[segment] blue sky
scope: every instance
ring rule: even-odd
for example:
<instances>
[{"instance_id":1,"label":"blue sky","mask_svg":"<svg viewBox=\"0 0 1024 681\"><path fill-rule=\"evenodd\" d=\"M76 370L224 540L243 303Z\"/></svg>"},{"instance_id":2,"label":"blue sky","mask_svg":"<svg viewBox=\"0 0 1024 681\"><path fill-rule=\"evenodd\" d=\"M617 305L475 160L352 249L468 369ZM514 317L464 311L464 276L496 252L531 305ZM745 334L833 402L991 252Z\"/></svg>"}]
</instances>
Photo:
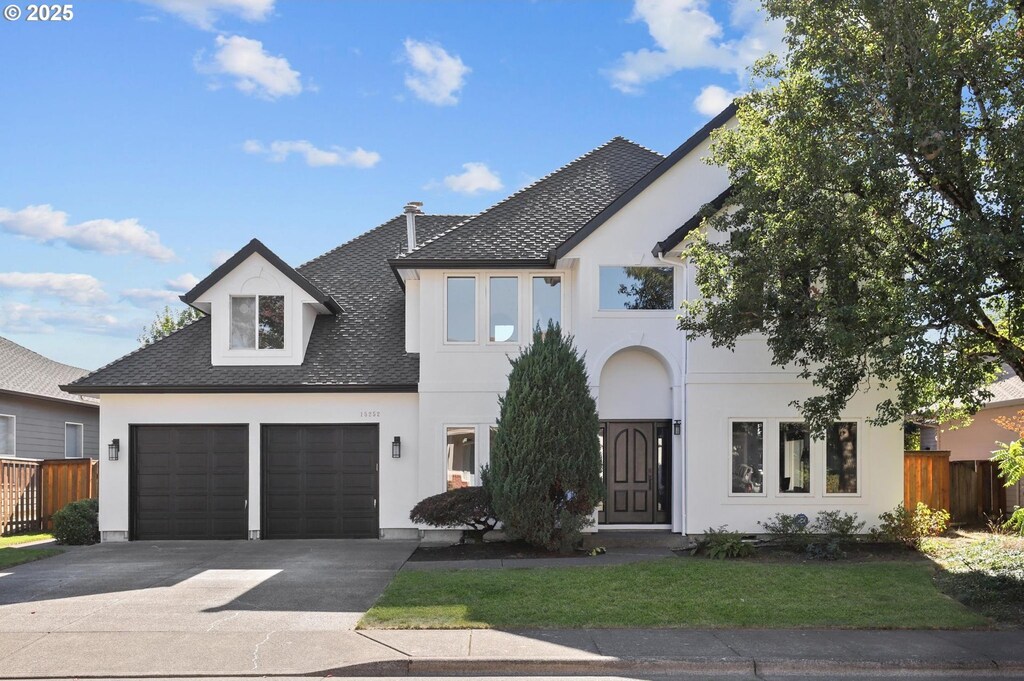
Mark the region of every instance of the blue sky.
<instances>
[{"instance_id":1,"label":"blue sky","mask_svg":"<svg viewBox=\"0 0 1024 681\"><path fill-rule=\"evenodd\" d=\"M613 2L396 2L288 2L280 0L162 0L111 2L73 2L73 19L61 22L0 22L0 168L0 334L59 361L93 369L137 348L136 336L157 311L255 235L295 266L398 214L407 200L422 200L428 213L474 213L618 134L667 154L744 87L744 68L768 49L779 49L780 28L764 22L754 1L644 0Z\"/></svg>"}]
</instances>

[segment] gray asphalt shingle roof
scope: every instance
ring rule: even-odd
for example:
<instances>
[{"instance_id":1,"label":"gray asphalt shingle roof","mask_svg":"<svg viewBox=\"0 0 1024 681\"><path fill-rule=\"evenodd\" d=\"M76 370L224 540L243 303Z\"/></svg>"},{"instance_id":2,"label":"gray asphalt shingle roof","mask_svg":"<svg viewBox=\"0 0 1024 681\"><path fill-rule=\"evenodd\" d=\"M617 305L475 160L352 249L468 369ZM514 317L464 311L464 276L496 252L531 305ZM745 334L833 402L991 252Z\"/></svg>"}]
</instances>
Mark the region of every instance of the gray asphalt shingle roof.
<instances>
[{"instance_id":1,"label":"gray asphalt shingle roof","mask_svg":"<svg viewBox=\"0 0 1024 681\"><path fill-rule=\"evenodd\" d=\"M211 366L210 320L206 316L167 337L111 363L75 383L74 390L106 392L160 389L164 392L226 391L237 392L251 391L414 389L418 381L418 356L405 352L404 295L386 260L401 251L405 243L405 217L399 216L295 269L339 303L344 312L317 317L302 366ZM417 231L428 238L452 226L466 216L422 215L417 217Z\"/></svg>"},{"instance_id":2,"label":"gray asphalt shingle roof","mask_svg":"<svg viewBox=\"0 0 1024 681\"><path fill-rule=\"evenodd\" d=\"M397 267L412 267L433 261L535 261L547 261L550 252L565 241L654 168L665 158L659 154L620 136L611 140L455 227L432 239L422 240L418 248L393 259L392 264Z\"/></svg>"},{"instance_id":3,"label":"gray asphalt shingle roof","mask_svg":"<svg viewBox=\"0 0 1024 681\"><path fill-rule=\"evenodd\" d=\"M1008 365L1004 365L1001 373L995 382L987 387L987 390L993 394L992 398L987 401L986 406L995 406L1000 404L1024 400L1024 383Z\"/></svg>"},{"instance_id":4,"label":"gray asphalt shingle roof","mask_svg":"<svg viewBox=\"0 0 1024 681\"><path fill-rule=\"evenodd\" d=\"M0 337L0 391L96 406L97 400L85 396L72 394L62 391L59 386L80 378L88 374L87 370L57 362L32 351L8 339Z\"/></svg>"}]
</instances>

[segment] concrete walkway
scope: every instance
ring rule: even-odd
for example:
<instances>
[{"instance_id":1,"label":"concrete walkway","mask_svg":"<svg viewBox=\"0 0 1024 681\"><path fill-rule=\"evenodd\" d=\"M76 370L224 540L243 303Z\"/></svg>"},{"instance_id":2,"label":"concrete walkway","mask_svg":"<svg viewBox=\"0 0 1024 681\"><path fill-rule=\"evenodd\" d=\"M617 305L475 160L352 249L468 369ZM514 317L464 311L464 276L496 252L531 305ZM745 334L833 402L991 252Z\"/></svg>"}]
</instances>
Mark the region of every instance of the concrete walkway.
<instances>
[{"instance_id":1,"label":"concrete walkway","mask_svg":"<svg viewBox=\"0 0 1024 681\"><path fill-rule=\"evenodd\" d=\"M8 633L0 638L0 678L54 678L77 677L124 678L145 676L190 677L304 675L335 676L399 676L532 674L642 675L727 674L742 676L781 674L948 673L1009 678L1024 678L1020 631L966 631L719 630L423 631L281 631L258 634L247 632L102 632Z\"/></svg>"}]
</instances>

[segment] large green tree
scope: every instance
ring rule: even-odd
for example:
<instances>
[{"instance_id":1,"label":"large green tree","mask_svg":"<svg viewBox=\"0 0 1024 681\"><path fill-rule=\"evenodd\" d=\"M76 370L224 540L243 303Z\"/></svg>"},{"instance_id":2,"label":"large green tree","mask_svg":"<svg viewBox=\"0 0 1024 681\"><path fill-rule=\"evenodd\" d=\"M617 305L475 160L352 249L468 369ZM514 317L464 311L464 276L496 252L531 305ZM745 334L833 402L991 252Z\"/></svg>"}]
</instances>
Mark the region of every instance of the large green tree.
<instances>
[{"instance_id":1,"label":"large green tree","mask_svg":"<svg viewBox=\"0 0 1024 681\"><path fill-rule=\"evenodd\" d=\"M558 325L552 323L544 333L538 328L534 331L532 344L511 361L508 391L499 399L500 415L484 483L490 493L494 510L509 537L550 549L571 549L581 540L581 529L590 524L593 511L603 496L598 419L595 402L590 393L585 366L570 337L563 336Z\"/></svg>"},{"instance_id":2,"label":"large green tree","mask_svg":"<svg viewBox=\"0 0 1024 681\"><path fill-rule=\"evenodd\" d=\"M926 406L947 417L975 411L988 396L984 388L1003 362L1024 378L1024 16L1024 2L965 0L764 0L766 12L787 25L784 55L764 59L754 67L751 93L738 100L738 126L716 132L710 162L728 167L734 190L724 210L704 220L708 229L686 252L698 267L697 283L704 299L686 306L680 326L730 348L743 333L763 332L778 365L798 366L820 389L799 406L819 433L855 393L873 385L892 395L877 401L876 423L892 422Z\"/></svg>"}]
</instances>

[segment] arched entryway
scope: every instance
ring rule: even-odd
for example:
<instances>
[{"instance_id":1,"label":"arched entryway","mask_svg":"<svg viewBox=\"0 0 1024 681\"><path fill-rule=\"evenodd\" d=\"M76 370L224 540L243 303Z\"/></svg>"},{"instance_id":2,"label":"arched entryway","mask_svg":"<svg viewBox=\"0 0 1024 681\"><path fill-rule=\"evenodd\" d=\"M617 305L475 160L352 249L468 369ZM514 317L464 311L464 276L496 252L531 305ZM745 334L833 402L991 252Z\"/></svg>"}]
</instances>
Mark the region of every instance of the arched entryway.
<instances>
[{"instance_id":1,"label":"arched entryway","mask_svg":"<svg viewBox=\"0 0 1024 681\"><path fill-rule=\"evenodd\" d=\"M649 525L670 523L672 515L672 382L669 366L662 356L647 348L631 347L619 351L610 357L601 369L598 399L606 490L606 499L598 519L599 523L610 525Z\"/></svg>"}]
</instances>

